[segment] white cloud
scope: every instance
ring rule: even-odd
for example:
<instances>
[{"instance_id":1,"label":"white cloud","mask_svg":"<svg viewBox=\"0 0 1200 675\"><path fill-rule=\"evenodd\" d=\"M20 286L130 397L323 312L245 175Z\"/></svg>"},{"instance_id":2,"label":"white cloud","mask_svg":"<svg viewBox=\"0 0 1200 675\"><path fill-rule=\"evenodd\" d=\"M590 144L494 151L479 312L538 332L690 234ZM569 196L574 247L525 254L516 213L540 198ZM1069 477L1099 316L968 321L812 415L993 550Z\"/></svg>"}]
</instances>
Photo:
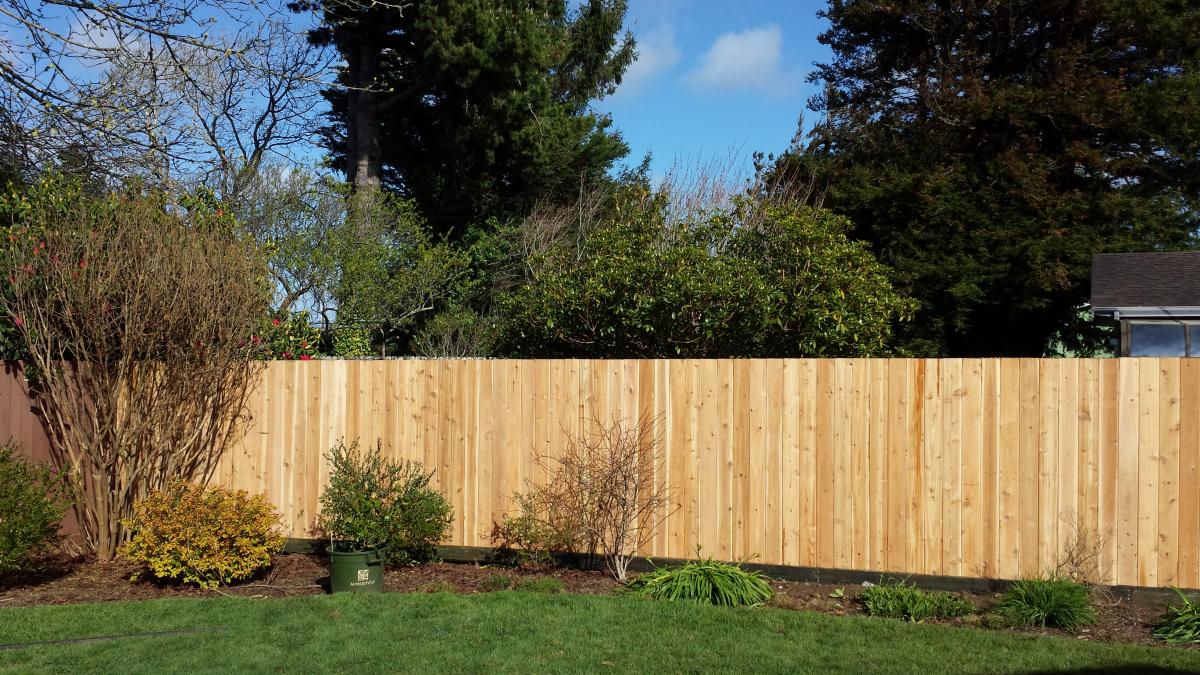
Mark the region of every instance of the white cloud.
<instances>
[{"instance_id":1,"label":"white cloud","mask_svg":"<svg viewBox=\"0 0 1200 675\"><path fill-rule=\"evenodd\" d=\"M676 42L674 29L668 25L662 25L655 29L637 37L637 58L625 72L621 84L612 99L617 100L631 98L642 92L656 80L676 66L681 58L681 52Z\"/></svg>"},{"instance_id":2,"label":"white cloud","mask_svg":"<svg viewBox=\"0 0 1200 675\"><path fill-rule=\"evenodd\" d=\"M697 88L728 91L733 90L745 90L756 91L776 96L783 96L796 92L801 81L801 73L797 70L788 69L783 64L783 42L782 29L777 25L773 25L722 34L718 36L701 60L700 66L688 75L688 82Z\"/></svg>"}]
</instances>

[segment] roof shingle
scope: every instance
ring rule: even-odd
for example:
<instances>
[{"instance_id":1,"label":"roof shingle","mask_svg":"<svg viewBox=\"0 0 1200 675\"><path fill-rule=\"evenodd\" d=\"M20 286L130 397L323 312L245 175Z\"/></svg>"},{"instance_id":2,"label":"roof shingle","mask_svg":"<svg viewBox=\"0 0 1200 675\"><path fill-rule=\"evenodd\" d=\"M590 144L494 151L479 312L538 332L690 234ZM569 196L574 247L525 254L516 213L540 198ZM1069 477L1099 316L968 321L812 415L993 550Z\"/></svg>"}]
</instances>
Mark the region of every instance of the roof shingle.
<instances>
[{"instance_id":1,"label":"roof shingle","mask_svg":"<svg viewBox=\"0 0 1200 675\"><path fill-rule=\"evenodd\" d=\"M1095 308L1149 307L1200 307L1200 252L1156 252L1152 253L1120 253L1093 255L1091 305Z\"/></svg>"}]
</instances>

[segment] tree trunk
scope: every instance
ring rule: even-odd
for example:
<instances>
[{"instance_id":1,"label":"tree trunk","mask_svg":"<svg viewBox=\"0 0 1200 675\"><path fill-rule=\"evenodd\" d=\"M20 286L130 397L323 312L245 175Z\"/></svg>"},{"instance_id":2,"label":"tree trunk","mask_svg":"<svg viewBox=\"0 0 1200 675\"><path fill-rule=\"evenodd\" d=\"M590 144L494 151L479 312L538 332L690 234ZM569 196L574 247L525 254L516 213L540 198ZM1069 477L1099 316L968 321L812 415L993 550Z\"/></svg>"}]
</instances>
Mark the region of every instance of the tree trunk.
<instances>
[{"instance_id":1,"label":"tree trunk","mask_svg":"<svg viewBox=\"0 0 1200 675\"><path fill-rule=\"evenodd\" d=\"M366 35L359 33L355 45L344 53L348 55L347 64L350 74L351 87L347 97L347 128L346 163L347 178L357 193L368 193L381 185L380 169L381 157L377 85L379 58L377 46Z\"/></svg>"}]
</instances>

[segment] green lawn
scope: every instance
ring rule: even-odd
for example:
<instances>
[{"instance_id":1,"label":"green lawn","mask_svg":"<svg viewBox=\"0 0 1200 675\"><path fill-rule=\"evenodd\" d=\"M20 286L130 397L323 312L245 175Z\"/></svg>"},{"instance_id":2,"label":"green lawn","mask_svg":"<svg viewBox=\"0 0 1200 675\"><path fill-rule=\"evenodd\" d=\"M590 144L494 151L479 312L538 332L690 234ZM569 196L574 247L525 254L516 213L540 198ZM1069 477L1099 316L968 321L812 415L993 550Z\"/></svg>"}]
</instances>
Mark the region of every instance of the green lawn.
<instances>
[{"instance_id":1,"label":"green lawn","mask_svg":"<svg viewBox=\"0 0 1200 675\"><path fill-rule=\"evenodd\" d=\"M264 600L220 598L0 609L0 643L224 626L225 631L0 650L0 672L395 672L399 671L516 672L704 672L708 671L894 673L1061 671L1126 667L1125 673L1144 672L1151 667L1200 671L1200 651L1122 646L1000 632L771 609L738 610L659 603L628 597L598 597L505 592L475 595L423 594L346 595Z\"/></svg>"}]
</instances>

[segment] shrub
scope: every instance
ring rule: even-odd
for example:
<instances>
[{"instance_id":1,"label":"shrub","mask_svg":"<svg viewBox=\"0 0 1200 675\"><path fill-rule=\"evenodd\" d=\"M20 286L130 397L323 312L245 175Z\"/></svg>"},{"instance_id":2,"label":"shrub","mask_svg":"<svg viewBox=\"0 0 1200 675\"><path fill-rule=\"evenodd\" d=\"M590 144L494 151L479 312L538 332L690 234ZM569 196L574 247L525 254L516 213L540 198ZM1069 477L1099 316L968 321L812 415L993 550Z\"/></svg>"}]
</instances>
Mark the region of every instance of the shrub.
<instances>
[{"instance_id":1,"label":"shrub","mask_svg":"<svg viewBox=\"0 0 1200 675\"><path fill-rule=\"evenodd\" d=\"M308 360L319 353L321 337L319 331L311 325L307 311L297 312L277 312L268 318L262 331L262 337L255 335L251 340L260 347L260 357L265 359L290 360Z\"/></svg>"},{"instance_id":2,"label":"shrub","mask_svg":"<svg viewBox=\"0 0 1200 675\"><path fill-rule=\"evenodd\" d=\"M565 588L564 584L560 579L544 578L529 578L518 581L514 586L513 590L520 592L552 594L562 593Z\"/></svg>"},{"instance_id":3,"label":"shrub","mask_svg":"<svg viewBox=\"0 0 1200 675\"><path fill-rule=\"evenodd\" d=\"M656 431L657 418L642 416L631 426L619 420L608 424L592 421L593 431L571 439L561 457L540 457L538 462L550 477L547 484L533 487L527 494L515 498L521 510L520 516L506 518L493 530L493 540L502 554L513 547L523 552L517 557L545 563L555 553L569 551L582 552L589 564L599 555L604 561L606 569L618 580L625 580L631 558L652 539L659 524L669 513L669 487L661 481L663 458L661 439Z\"/></svg>"},{"instance_id":4,"label":"shrub","mask_svg":"<svg viewBox=\"0 0 1200 675\"><path fill-rule=\"evenodd\" d=\"M72 493L68 483L49 466L32 462L17 454L13 444L0 445L0 572L9 572L26 568L33 558L58 542L60 523L71 503Z\"/></svg>"},{"instance_id":5,"label":"shrub","mask_svg":"<svg viewBox=\"0 0 1200 675\"><path fill-rule=\"evenodd\" d=\"M493 322L469 309L458 307L452 307L435 315L413 336L410 350L416 355L427 358L450 358L485 357L491 355L495 345L497 329Z\"/></svg>"},{"instance_id":6,"label":"shrub","mask_svg":"<svg viewBox=\"0 0 1200 675\"><path fill-rule=\"evenodd\" d=\"M1071 517L1064 516L1060 525L1060 533L1065 526L1067 534L1065 542L1052 575L1057 578L1066 578L1085 585L1096 586L1107 582L1108 577L1101 565L1101 555L1107 540L1096 530L1089 529L1084 519L1075 516Z\"/></svg>"},{"instance_id":7,"label":"shrub","mask_svg":"<svg viewBox=\"0 0 1200 675\"><path fill-rule=\"evenodd\" d=\"M375 353L372 347L371 330L365 326L346 323L339 323L331 329L332 337L332 347L333 355L342 358L351 358L371 356Z\"/></svg>"},{"instance_id":8,"label":"shrub","mask_svg":"<svg viewBox=\"0 0 1200 675\"><path fill-rule=\"evenodd\" d=\"M901 619L919 623L927 619L959 617L970 613L975 609L971 603L960 597L949 593L924 591L902 581L888 582L866 588L859 596L870 616Z\"/></svg>"},{"instance_id":9,"label":"shrub","mask_svg":"<svg viewBox=\"0 0 1200 675\"><path fill-rule=\"evenodd\" d=\"M701 207L707 196L694 193L696 210L674 201L685 196L666 187L650 194L637 187L614 194L613 209L602 209L594 219L582 214L577 229L566 236L554 236L524 259L528 280L497 296L499 312L506 318L498 353L520 357L615 358L680 358L834 356L873 356L887 353L895 325L909 317L916 305L893 287L889 268L879 261L866 243L850 239L855 224L831 211L774 200L754 188L755 197L722 198Z\"/></svg>"},{"instance_id":10,"label":"shrub","mask_svg":"<svg viewBox=\"0 0 1200 675\"><path fill-rule=\"evenodd\" d=\"M249 578L270 564L272 555L280 551L286 540L280 526L280 514L263 495L250 496L246 491L174 481L165 490L154 492L136 504L134 516L122 523L134 533L132 539L121 547L121 553L132 561L144 564L154 577L197 584L204 589Z\"/></svg>"},{"instance_id":11,"label":"shrub","mask_svg":"<svg viewBox=\"0 0 1200 675\"><path fill-rule=\"evenodd\" d=\"M378 550L388 564L411 564L436 559L436 546L445 536L453 517L452 508L444 496L430 485L433 474L424 472L421 463L409 462L395 463L385 458L381 440L369 451L360 451L357 440L348 446L341 440L325 454L330 466L330 483L320 497L322 511L320 522L336 551Z\"/></svg>"},{"instance_id":12,"label":"shrub","mask_svg":"<svg viewBox=\"0 0 1200 675\"><path fill-rule=\"evenodd\" d=\"M1060 577L1019 579L1013 583L996 608L1013 626L1052 626L1071 630L1095 622L1095 611L1091 604L1089 590L1085 585Z\"/></svg>"},{"instance_id":13,"label":"shrub","mask_svg":"<svg viewBox=\"0 0 1200 675\"><path fill-rule=\"evenodd\" d=\"M223 452L243 437L245 402L263 367L254 344L271 298L264 251L238 232L237 222L207 194L177 196L134 189L99 197L90 197L77 181L47 178L23 190L0 191L0 222L12 225L7 240L0 243L0 277L6 280L0 295L0 314L15 325L28 353L22 367L38 381L31 391L48 429L54 466L70 467L78 488L74 507L83 546L103 560L111 559L130 535L120 524L133 517L135 503L174 478L207 482Z\"/></svg>"},{"instance_id":14,"label":"shrub","mask_svg":"<svg viewBox=\"0 0 1200 675\"><path fill-rule=\"evenodd\" d=\"M677 567L662 567L627 582L627 588L638 594L658 600L679 601L722 606L755 606L766 602L773 596L773 592L765 577L757 572L744 570L740 565L717 562L710 559L693 561Z\"/></svg>"},{"instance_id":15,"label":"shrub","mask_svg":"<svg viewBox=\"0 0 1200 675\"><path fill-rule=\"evenodd\" d=\"M1173 643L1200 643L1200 606L1193 603L1179 590L1175 589L1183 604L1178 607L1171 605L1162 619L1155 627L1153 633L1158 639Z\"/></svg>"},{"instance_id":16,"label":"shrub","mask_svg":"<svg viewBox=\"0 0 1200 675\"><path fill-rule=\"evenodd\" d=\"M500 523L493 523L491 539L495 548L494 556L497 563L528 568L542 568L552 564L556 553L571 551L575 546L575 537L572 528L555 527L542 519L559 511L556 507L543 501L543 491L536 490L526 494L514 494L513 499L519 510L519 515L504 514Z\"/></svg>"}]
</instances>

